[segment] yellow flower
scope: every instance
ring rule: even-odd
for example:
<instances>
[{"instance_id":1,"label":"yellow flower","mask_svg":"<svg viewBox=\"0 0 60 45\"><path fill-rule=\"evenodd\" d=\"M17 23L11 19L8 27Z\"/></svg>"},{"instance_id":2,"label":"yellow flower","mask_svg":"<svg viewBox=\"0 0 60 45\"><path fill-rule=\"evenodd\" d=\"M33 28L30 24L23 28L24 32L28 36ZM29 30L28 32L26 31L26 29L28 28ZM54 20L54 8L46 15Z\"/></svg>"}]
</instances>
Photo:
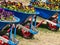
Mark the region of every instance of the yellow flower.
<instances>
[{"instance_id":1,"label":"yellow flower","mask_svg":"<svg viewBox=\"0 0 60 45\"><path fill-rule=\"evenodd\" d=\"M36 11L34 9L34 7L31 8L32 12Z\"/></svg>"},{"instance_id":2,"label":"yellow flower","mask_svg":"<svg viewBox=\"0 0 60 45\"><path fill-rule=\"evenodd\" d=\"M26 5L26 9L29 9L28 5L27 7Z\"/></svg>"},{"instance_id":3,"label":"yellow flower","mask_svg":"<svg viewBox=\"0 0 60 45\"><path fill-rule=\"evenodd\" d=\"M19 4L18 2L18 6L21 6L20 2Z\"/></svg>"},{"instance_id":4,"label":"yellow flower","mask_svg":"<svg viewBox=\"0 0 60 45\"><path fill-rule=\"evenodd\" d=\"M60 9L59 8L59 6L55 6L56 10Z\"/></svg>"},{"instance_id":5,"label":"yellow flower","mask_svg":"<svg viewBox=\"0 0 60 45\"><path fill-rule=\"evenodd\" d=\"M43 5L42 1L41 3L40 1L40 5Z\"/></svg>"},{"instance_id":6,"label":"yellow flower","mask_svg":"<svg viewBox=\"0 0 60 45\"><path fill-rule=\"evenodd\" d=\"M14 8L17 6L13 5Z\"/></svg>"},{"instance_id":7,"label":"yellow flower","mask_svg":"<svg viewBox=\"0 0 60 45\"><path fill-rule=\"evenodd\" d=\"M33 13L35 10L32 10Z\"/></svg>"},{"instance_id":8,"label":"yellow flower","mask_svg":"<svg viewBox=\"0 0 60 45\"><path fill-rule=\"evenodd\" d=\"M46 3L44 7L47 7L47 5Z\"/></svg>"},{"instance_id":9,"label":"yellow flower","mask_svg":"<svg viewBox=\"0 0 60 45\"><path fill-rule=\"evenodd\" d=\"M41 2L37 5L41 6L43 4Z\"/></svg>"}]
</instances>

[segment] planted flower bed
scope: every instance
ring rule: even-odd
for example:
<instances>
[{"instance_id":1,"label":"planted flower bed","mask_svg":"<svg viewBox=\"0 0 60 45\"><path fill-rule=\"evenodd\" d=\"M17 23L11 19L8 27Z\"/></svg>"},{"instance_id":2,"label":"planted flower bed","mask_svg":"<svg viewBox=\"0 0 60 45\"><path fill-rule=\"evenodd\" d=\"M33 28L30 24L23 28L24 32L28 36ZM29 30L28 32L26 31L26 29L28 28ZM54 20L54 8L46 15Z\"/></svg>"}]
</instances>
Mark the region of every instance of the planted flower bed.
<instances>
[{"instance_id":1,"label":"planted flower bed","mask_svg":"<svg viewBox=\"0 0 60 45\"><path fill-rule=\"evenodd\" d=\"M60 2L58 0L56 1L57 0L52 1L54 0L50 1L48 0L48 4L47 2L35 1L37 2L32 2L32 6L45 9L50 10L60 10Z\"/></svg>"},{"instance_id":2,"label":"planted flower bed","mask_svg":"<svg viewBox=\"0 0 60 45\"><path fill-rule=\"evenodd\" d=\"M19 2L13 2L10 1L6 2L1 2L1 6L0 7L3 8L15 11L20 12L27 13L28 14L32 14L30 13L35 14L35 10L34 7L30 6L23 6L23 4Z\"/></svg>"},{"instance_id":3,"label":"planted flower bed","mask_svg":"<svg viewBox=\"0 0 60 45\"><path fill-rule=\"evenodd\" d=\"M11 12L6 11L1 8L0 9L0 21L15 21L15 19L13 13Z\"/></svg>"}]
</instances>

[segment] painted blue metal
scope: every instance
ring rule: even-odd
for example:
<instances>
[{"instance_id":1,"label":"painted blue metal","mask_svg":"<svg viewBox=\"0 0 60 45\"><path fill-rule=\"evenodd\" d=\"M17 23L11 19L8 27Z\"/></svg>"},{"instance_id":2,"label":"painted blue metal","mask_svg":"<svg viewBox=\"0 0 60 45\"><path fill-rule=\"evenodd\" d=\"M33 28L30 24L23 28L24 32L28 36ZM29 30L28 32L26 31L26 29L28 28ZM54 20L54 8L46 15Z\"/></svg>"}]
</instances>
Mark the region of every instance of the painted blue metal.
<instances>
[{"instance_id":1,"label":"painted blue metal","mask_svg":"<svg viewBox=\"0 0 60 45\"><path fill-rule=\"evenodd\" d=\"M10 40L12 40L12 25L10 25L10 32L9 35L10 33L9 37L10 35Z\"/></svg>"},{"instance_id":2,"label":"painted blue metal","mask_svg":"<svg viewBox=\"0 0 60 45\"><path fill-rule=\"evenodd\" d=\"M33 31L32 29L33 21L33 16L35 15L32 15L32 19L30 24L30 28L29 32L33 34L32 30Z\"/></svg>"},{"instance_id":3,"label":"painted blue metal","mask_svg":"<svg viewBox=\"0 0 60 45\"><path fill-rule=\"evenodd\" d=\"M9 41L8 44L10 44L10 45L17 45L19 43L16 41L16 25L14 26L14 36L12 36L12 25L11 24L10 33L9 34L10 34L10 39ZM13 40L13 37L14 37L14 41L16 41L16 42L13 43L13 42L11 42ZM10 42L11 42L11 43Z\"/></svg>"},{"instance_id":4,"label":"painted blue metal","mask_svg":"<svg viewBox=\"0 0 60 45\"><path fill-rule=\"evenodd\" d=\"M36 16L37 18L36 14L34 18L35 19L34 24L33 26L36 27Z\"/></svg>"},{"instance_id":5,"label":"painted blue metal","mask_svg":"<svg viewBox=\"0 0 60 45\"><path fill-rule=\"evenodd\" d=\"M57 26L60 27L60 12L58 16L58 21Z\"/></svg>"},{"instance_id":6,"label":"painted blue metal","mask_svg":"<svg viewBox=\"0 0 60 45\"><path fill-rule=\"evenodd\" d=\"M15 43L10 40L8 42L9 45L15 45Z\"/></svg>"},{"instance_id":7,"label":"painted blue metal","mask_svg":"<svg viewBox=\"0 0 60 45\"><path fill-rule=\"evenodd\" d=\"M58 27L60 27L60 24L55 25Z\"/></svg>"},{"instance_id":8,"label":"painted blue metal","mask_svg":"<svg viewBox=\"0 0 60 45\"><path fill-rule=\"evenodd\" d=\"M49 19L51 17L56 13L58 13L56 12L60 13L60 11L58 11L48 10L40 8L36 8L36 9L40 14L36 16L39 16L45 19Z\"/></svg>"},{"instance_id":9,"label":"painted blue metal","mask_svg":"<svg viewBox=\"0 0 60 45\"><path fill-rule=\"evenodd\" d=\"M7 25L7 24L14 23L19 23L20 21L20 19L15 16L13 16L17 19L13 22L9 22L5 21L7 22L3 21L0 21L0 30L3 30L1 29Z\"/></svg>"},{"instance_id":10,"label":"painted blue metal","mask_svg":"<svg viewBox=\"0 0 60 45\"><path fill-rule=\"evenodd\" d=\"M37 34L38 32L39 31L34 31L32 28L32 26L36 27L36 18L34 16L36 15L32 15L32 20L30 26L30 28L29 32L33 34Z\"/></svg>"},{"instance_id":11,"label":"painted blue metal","mask_svg":"<svg viewBox=\"0 0 60 45\"><path fill-rule=\"evenodd\" d=\"M6 23L0 22L0 30L4 29L2 28L4 27L8 24Z\"/></svg>"},{"instance_id":12,"label":"painted blue metal","mask_svg":"<svg viewBox=\"0 0 60 45\"><path fill-rule=\"evenodd\" d=\"M37 34L39 32L34 31L31 29L28 31L33 34Z\"/></svg>"},{"instance_id":13,"label":"painted blue metal","mask_svg":"<svg viewBox=\"0 0 60 45\"><path fill-rule=\"evenodd\" d=\"M32 15L32 18L30 28L32 30L33 21L34 17L34 15Z\"/></svg>"},{"instance_id":14,"label":"painted blue metal","mask_svg":"<svg viewBox=\"0 0 60 45\"><path fill-rule=\"evenodd\" d=\"M60 23L60 12L58 16L58 20Z\"/></svg>"},{"instance_id":15,"label":"painted blue metal","mask_svg":"<svg viewBox=\"0 0 60 45\"><path fill-rule=\"evenodd\" d=\"M9 34L10 38L10 39L8 43L8 44L13 45L17 45L18 43L18 41L16 41L16 24L14 27L14 35L12 35L12 28L13 30L12 25L11 23L10 34L9 32L10 36ZM13 44L13 40L15 41ZM13 39L13 38L14 38L15 39ZM11 42L11 43L10 44L10 42Z\"/></svg>"},{"instance_id":16,"label":"painted blue metal","mask_svg":"<svg viewBox=\"0 0 60 45\"><path fill-rule=\"evenodd\" d=\"M15 24L14 31L14 38L16 38L16 26Z\"/></svg>"},{"instance_id":17,"label":"painted blue metal","mask_svg":"<svg viewBox=\"0 0 60 45\"><path fill-rule=\"evenodd\" d=\"M21 12L19 12L7 9L3 9L7 11L13 12L13 14L17 17L21 19L20 22L21 23L23 23L28 17L32 15L38 14L40 13L36 11L35 14L29 14Z\"/></svg>"}]
</instances>

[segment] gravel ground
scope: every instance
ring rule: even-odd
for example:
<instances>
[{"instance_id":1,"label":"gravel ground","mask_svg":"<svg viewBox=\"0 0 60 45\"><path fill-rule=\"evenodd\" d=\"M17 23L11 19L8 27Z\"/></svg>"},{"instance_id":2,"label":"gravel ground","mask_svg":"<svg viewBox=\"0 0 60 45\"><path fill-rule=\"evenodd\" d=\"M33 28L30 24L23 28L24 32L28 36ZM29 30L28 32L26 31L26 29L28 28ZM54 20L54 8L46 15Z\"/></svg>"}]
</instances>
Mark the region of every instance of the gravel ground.
<instances>
[{"instance_id":1,"label":"gravel ground","mask_svg":"<svg viewBox=\"0 0 60 45\"><path fill-rule=\"evenodd\" d=\"M34 39L27 39L21 38L23 39L18 38L20 41L21 42L17 45L60 45L60 31L59 33L51 32L50 33L48 32L39 31L39 33L34 36Z\"/></svg>"}]
</instances>

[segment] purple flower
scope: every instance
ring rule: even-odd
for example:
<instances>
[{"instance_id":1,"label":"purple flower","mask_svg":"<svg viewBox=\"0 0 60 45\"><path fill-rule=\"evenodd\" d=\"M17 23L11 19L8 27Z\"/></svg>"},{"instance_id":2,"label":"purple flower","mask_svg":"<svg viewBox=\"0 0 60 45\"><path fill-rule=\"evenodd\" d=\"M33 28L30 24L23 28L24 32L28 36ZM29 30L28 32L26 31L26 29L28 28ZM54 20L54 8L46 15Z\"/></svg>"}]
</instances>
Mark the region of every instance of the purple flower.
<instances>
[{"instance_id":1,"label":"purple flower","mask_svg":"<svg viewBox=\"0 0 60 45\"><path fill-rule=\"evenodd\" d=\"M2 13L3 9L1 7L0 9L0 13Z\"/></svg>"}]
</instances>

